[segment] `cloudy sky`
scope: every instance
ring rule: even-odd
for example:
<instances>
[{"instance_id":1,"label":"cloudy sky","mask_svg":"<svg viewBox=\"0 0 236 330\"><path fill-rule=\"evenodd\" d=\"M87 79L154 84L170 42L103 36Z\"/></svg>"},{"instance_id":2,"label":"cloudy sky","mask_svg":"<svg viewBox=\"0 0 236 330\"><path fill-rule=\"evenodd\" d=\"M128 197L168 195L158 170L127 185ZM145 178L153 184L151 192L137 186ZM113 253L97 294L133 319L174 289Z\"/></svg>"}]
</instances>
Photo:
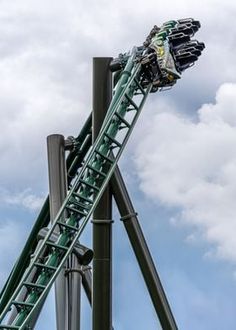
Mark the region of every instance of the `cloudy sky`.
<instances>
[{"instance_id":1,"label":"cloudy sky","mask_svg":"<svg viewBox=\"0 0 236 330\"><path fill-rule=\"evenodd\" d=\"M0 0L0 86L1 130L0 149L1 153L0 174L0 287L2 287L21 249L48 190L46 150L46 136L52 133L61 133L65 135L76 135L91 110L91 65L93 56L115 56L135 45L140 45L154 24L158 25L170 19L193 17L201 21L202 27L195 37L206 43L206 49L195 66L183 74L182 80L170 91L152 95L149 98L120 163L127 184L178 325L181 330L233 330L236 326L235 302L236 292L236 126L236 25L235 21L236 3L232 0L208 0L204 1L184 0L175 1L133 0L122 1L66 0L49 1L43 0ZM118 215L114 209L114 318L113 322L115 329L153 330L159 328L156 316ZM53 294L48 300L38 324L36 330L55 329L53 310ZM89 330L91 325L90 310L84 298L82 329ZM89 241L90 234L88 229L85 240Z\"/></svg>"}]
</instances>

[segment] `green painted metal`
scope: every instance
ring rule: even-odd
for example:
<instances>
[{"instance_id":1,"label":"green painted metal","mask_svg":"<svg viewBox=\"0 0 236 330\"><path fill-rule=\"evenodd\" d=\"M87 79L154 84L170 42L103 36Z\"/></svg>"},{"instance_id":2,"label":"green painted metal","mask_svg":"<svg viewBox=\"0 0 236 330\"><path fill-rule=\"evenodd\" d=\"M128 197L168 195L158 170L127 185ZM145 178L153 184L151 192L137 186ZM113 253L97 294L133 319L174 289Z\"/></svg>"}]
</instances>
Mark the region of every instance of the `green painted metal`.
<instances>
[{"instance_id":1,"label":"green painted metal","mask_svg":"<svg viewBox=\"0 0 236 330\"><path fill-rule=\"evenodd\" d=\"M88 153L91 144L90 123L82 131L76 147L67 159L68 181L71 182L69 192L53 224L39 249L35 252L37 241L37 234L41 228L48 225L49 219L49 204L47 199L26 243L21 255L15 265L0 295L0 329L27 329L32 316L44 300L63 264L71 252L75 243L82 233L104 190L116 166L118 160L131 133L143 105L149 92L155 92L163 87L172 86L180 76L183 71L194 64L204 48L204 44L190 39L200 26L199 22L192 19L165 22L160 29L156 25L146 40L143 47L134 48L131 54L127 53L116 59L113 65L113 71L118 70L115 79L116 84L111 104L100 132L94 145ZM4 325L7 320L8 313L12 307L17 309L17 316L11 325ZM50 241L51 236L59 229L60 235L56 244ZM24 301L18 301L21 291L27 289L28 294ZM36 276L30 280L32 270L36 271ZM78 175L77 171L83 162L83 166ZM30 255L34 252L34 258L30 261ZM130 113L134 114L132 118L128 117Z\"/></svg>"},{"instance_id":2,"label":"green painted metal","mask_svg":"<svg viewBox=\"0 0 236 330\"><path fill-rule=\"evenodd\" d=\"M30 256L37 244L37 235L41 228L45 227L47 225L49 217L49 201L48 197L47 197L36 221L27 240L23 250L15 265L14 266L12 271L8 279L6 284L1 293L0 302L0 312L2 313L7 303L11 297L18 284L30 262Z\"/></svg>"},{"instance_id":3,"label":"green painted metal","mask_svg":"<svg viewBox=\"0 0 236 330\"><path fill-rule=\"evenodd\" d=\"M0 329L26 329L28 322L39 304L41 303L48 293L56 277L65 261L71 252L76 242L82 233L94 210L104 190L112 175L118 160L132 131L147 97L152 87L151 82L146 88L142 88L139 83L141 69L141 65L136 61L137 49L134 48L128 61L115 88L114 95L103 125L100 132L79 173L74 181L70 190L53 224L43 242L31 262L9 301L6 305L0 317ZM8 313L11 308L17 308L18 313L12 325L4 325ZM59 227L61 233L57 242L53 246L49 239ZM18 294L26 287L29 293L25 301L17 301ZM37 275L31 283L28 279L33 269L37 269ZM130 114L134 115L130 118Z\"/></svg>"},{"instance_id":4,"label":"green painted metal","mask_svg":"<svg viewBox=\"0 0 236 330\"><path fill-rule=\"evenodd\" d=\"M19 282L26 270L29 265L30 261L31 255L34 251L38 242L37 237L40 230L44 227L48 226L50 221L49 204L49 197L47 197L31 231L24 247L9 276L9 277L0 294L0 315L5 307L7 303L13 294ZM77 136L76 141L78 145L77 149L71 152L68 156L66 162L68 173L68 184L72 181L75 175L91 145L91 139L92 141L91 132L92 118L92 114L90 114L83 127L79 135Z\"/></svg>"},{"instance_id":5,"label":"green painted metal","mask_svg":"<svg viewBox=\"0 0 236 330\"><path fill-rule=\"evenodd\" d=\"M117 71L115 78L115 87L112 101L100 132L94 145L88 154L91 144L91 131L89 132L91 125L91 119L85 125L79 137L74 151L70 153L67 161L68 179L70 183L69 192L58 214L54 223L43 241L42 246L35 251L37 243L37 235L40 229L49 224L49 204L47 199L32 230L24 248L11 273L0 295L0 329L26 329L32 316L47 295L51 286L65 261L71 252L75 243L80 236L105 189L134 126L143 105L149 92L154 92L168 86L171 88L184 70L193 65L205 47L203 43L190 39L199 28L201 23L190 18L176 21L168 21L159 28L155 25L142 47L136 48L130 53L121 54L113 63L113 71ZM17 316L11 325L4 325L7 320L8 313L12 307L17 309ZM50 241L51 236L59 229L60 235L56 244ZM28 294L24 301L18 301L21 291L27 289ZM30 280L32 270L36 271L36 276ZM34 258L30 260L31 253L34 253ZM134 113L130 120L129 113ZM79 174L77 172L81 166Z\"/></svg>"}]
</instances>

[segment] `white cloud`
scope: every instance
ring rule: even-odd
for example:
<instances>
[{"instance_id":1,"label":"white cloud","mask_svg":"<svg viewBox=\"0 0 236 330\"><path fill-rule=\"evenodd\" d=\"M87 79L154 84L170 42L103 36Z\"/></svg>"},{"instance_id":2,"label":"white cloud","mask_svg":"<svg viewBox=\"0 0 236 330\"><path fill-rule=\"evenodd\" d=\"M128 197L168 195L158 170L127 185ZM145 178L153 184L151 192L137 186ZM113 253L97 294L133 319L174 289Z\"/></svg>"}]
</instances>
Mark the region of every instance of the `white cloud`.
<instances>
[{"instance_id":1,"label":"white cloud","mask_svg":"<svg viewBox=\"0 0 236 330\"><path fill-rule=\"evenodd\" d=\"M0 191L0 203L4 206L19 206L27 209L31 211L34 211L39 209L42 205L45 198L46 197L41 197L34 195L30 189L25 189L24 191L17 193L15 193L2 189Z\"/></svg>"},{"instance_id":2,"label":"white cloud","mask_svg":"<svg viewBox=\"0 0 236 330\"><path fill-rule=\"evenodd\" d=\"M217 92L215 104L205 104L198 111L198 117L197 122L170 111L160 112L153 116L146 125L146 133L142 132L143 139L136 149L135 161L140 179L140 187L151 198L166 206L176 208L177 214L175 221L195 226L197 230L201 232L204 238L215 246L215 256L236 262L236 242L235 238L236 222L236 187L235 183L236 169L236 84L223 84Z\"/></svg>"},{"instance_id":3,"label":"white cloud","mask_svg":"<svg viewBox=\"0 0 236 330\"><path fill-rule=\"evenodd\" d=\"M196 37L206 42L207 47L202 57L195 67L184 74L183 78L171 93L165 94L165 98L184 106L193 102L203 103L212 98L216 88L224 81L234 81L236 76L235 59L235 43L233 31L235 30L235 1L208 0L202 5L195 0L166 1L159 7L156 0L149 0L145 2L138 0L121 1L117 0L111 1L105 0L97 1L59 0L55 1L37 0L1 0L0 5L0 27L1 31L0 52L0 87L1 129L0 150L1 154L0 173L1 186L12 191L23 191L19 194L13 193L13 201L0 196L1 203L14 202L16 206L28 207L33 204L35 209L41 200L32 192L45 190L47 168L46 151L46 135L53 133L61 133L65 135L77 134L91 107L91 65L93 56L115 56L121 52L128 50L134 45L141 44L153 25L174 18L193 16L201 21L202 27ZM166 205L182 207L184 198L189 190L188 179L199 191L189 195L188 206L185 211L204 212L191 206L196 198L201 199L205 185L211 195L213 188L205 179L198 180L193 178L191 171L202 178L206 170L210 180L215 174L215 162L221 167L219 156L212 159L208 156L210 148L205 150L209 165L213 171L205 169L200 158L195 165L191 156L189 161L192 165L185 174L182 168L188 158L181 146L189 136L198 154L197 144L198 132L203 134L201 144L213 135L217 129L212 127L208 135L203 127L213 126L202 119L197 124L177 116L174 112L166 109L169 114L161 114L156 120L161 121L163 128L154 122L159 131L154 133L148 124L141 123L143 133L147 127L156 141L163 136L161 144L164 149L171 147L172 140L168 138L168 120L172 126L171 129L183 160L173 159L174 148L165 153L163 149L157 153L163 155L163 163L169 160L177 162L165 172L164 164L159 166L164 178L150 180L157 188L160 181L162 193L157 195L154 189L149 195L162 200ZM24 242L25 230L15 223L8 224L3 217L0 222L0 234L2 238L0 245L0 258L4 275L0 274L1 281L6 275L6 269L10 270L10 263L18 254L20 245ZM195 224L206 232L210 231L195 216L182 213L182 220ZM184 184L181 185L173 174L176 165ZM220 246L222 245L216 233L210 239ZM230 166L225 170L230 178L234 171L234 166ZM226 216L223 208L224 221L229 229L230 215ZM162 160L147 160L150 168ZM172 181L169 185L174 190L169 197L168 182L169 175ZM225 127L230 141L234 133L230 133L226 122ZM148 173L143 179L143 186L149 180ZM130 163L127 167L127 177L131 172ZM145 165L140 161L139 165L144 170ZM215 209L217 219L222 218ZM152 153L153 149L147 147L147 151ZM144 142L149 138L142 135ZM25 186L33 189L24 191ZM44 329L44 325L39 325L39 329ZM229 200L229 207L234 202ZM211 119L210 123L218 121ZM158 173L154 171L153 178ZM212 205L216 201L212 198ZM229 242L230 249L233 242ZM187 190L182 191L179 187Z\"/></svg>"},{"instance_id":4,"label":"white cloud","mask_svg":"<svg viewBox=\"0 0 236 330\"><path fill-rule=\"evenodd\" d=\"M202 21L202 28L196 37L207 42L206 52L197 65L199 70L193 69L194 75L186 72L181 87L176 88L176 101L185 99L189 86L196 86L200 81L207 95L207 91L224 79L227 80L236 76L234 56L235 50L232 34L227 32L229 20L233 31L232 14L236 5L231 1L224 1L224 8L219 0L209 0L202 8L198 2L182 0L175 4L167 2L156 10L156 1L150 0L144 6L142 2L133 0L126 2L104 0L99 2L93 1L47 1L14 0L10 1L1 1L0 14L1 41L0 46L0 86L1 130L2 138L0 142L1 159L0 170L3 186L19 184L21 190L26 185L33 188L46 189L46 135L57 132L67 135L77 134L91 108L91 65L93 56L115 56L123 51L129 50L134 44L138 45L142 43L152 26L172 18L194 16ZM195 92L196 96L191 92L190 100L201 97ZM220 70L216 70L216 65L220 63ZM41 180L34 180L37 175Z\"/></svg>"}]
</instances>

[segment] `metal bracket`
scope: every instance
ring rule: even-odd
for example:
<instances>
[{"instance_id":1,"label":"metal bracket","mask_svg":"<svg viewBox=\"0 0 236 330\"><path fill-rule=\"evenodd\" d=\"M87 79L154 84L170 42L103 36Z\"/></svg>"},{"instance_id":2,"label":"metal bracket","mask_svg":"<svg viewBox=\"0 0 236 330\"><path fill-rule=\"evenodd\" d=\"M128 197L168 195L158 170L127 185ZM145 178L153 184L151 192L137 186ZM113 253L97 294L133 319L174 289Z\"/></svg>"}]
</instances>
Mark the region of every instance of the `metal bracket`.
<instances>
[{"instance_id":1,"label":"metal bracket","mask_svg":"<svg viewBox=\"0 0 236 330\"><path fill-rule=\"evenodd\" d=\"M120 220L125 222L126 221L134 217L137 217L138 215L138 213L136 212L132 213L131 213L124 216L120 218Z\"/></svg>"},{"instance_id":2,"label":"metal bracket","mask_svg":"<svg viewBox=\"0 0 236 330\"><path fill-rule=\"evenodd\" d=\"M74 137L72 136L70 136L66 138L64 142L65 148L65 150L75 151L79 150L80 146L81 146L81 142L79 141Z\"/></svg>"},{"instance_id":3,"label":"metal bracket","mask_svg":"<svg viewBox=\"0 0 236 330\"><path fill-rule=\"evenodd\" d=\"M66 269L64 274L66 275L64 276L68 276L68 274L72 273L76 273L74 272L78 273L82 276L83 276L85 271L87 270L91 270L92 268L90 266L86 266L86 267L81 266L81 268L68 268Z\"/></svg>"},{"instance_id":4,"label":"metal bracket","mask_svg":"<svg viewBox=\"0 0 236 330\"><path fill-rule=\"evenodd\" d=\"M90 223L101 225L106 224L110 224L114 223L114 220L110 219L94 219L90 221L92 222Z\"/></svg>"}]
</instances>

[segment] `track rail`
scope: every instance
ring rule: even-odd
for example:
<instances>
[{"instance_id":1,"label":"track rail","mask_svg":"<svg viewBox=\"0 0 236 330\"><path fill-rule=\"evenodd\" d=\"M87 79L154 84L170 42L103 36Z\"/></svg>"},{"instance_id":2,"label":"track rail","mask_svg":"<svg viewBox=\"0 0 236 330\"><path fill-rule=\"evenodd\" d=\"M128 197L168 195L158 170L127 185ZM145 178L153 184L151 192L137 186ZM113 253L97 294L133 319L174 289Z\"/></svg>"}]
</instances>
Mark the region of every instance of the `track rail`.
<instances>
[{"instance_id":1,"label":"track rail","mask_svg":"<svg viewBox=\"0 0 236 330\"><path fill-rule=\"evenodd\" d=\"M8 303L5 307L0 317L0 329L26 329L29 322L38 305L41 303L48 293L63 265L83 231L91 216L102 194L112 175L121 154L134 127L148 94L152 88L151 84L145 88L141 87L139 80L141 69L141 65L136 61L137 51L135 47L115 89L113 98L103 125L96 141L88 154L80 173L75 178L69 193L56 217L56 218L41 246L35 255ZM17 315L12 324L7 324L7 318L9 311L14 307L17 311ZM52 243L50 238L59 227L60 235L56 243ZM20 294L26 287L28 294L24 301L19 301ZM33 280L29 280L31 273L36 270L36 275Z\"/></svg>"}]
</instances>

